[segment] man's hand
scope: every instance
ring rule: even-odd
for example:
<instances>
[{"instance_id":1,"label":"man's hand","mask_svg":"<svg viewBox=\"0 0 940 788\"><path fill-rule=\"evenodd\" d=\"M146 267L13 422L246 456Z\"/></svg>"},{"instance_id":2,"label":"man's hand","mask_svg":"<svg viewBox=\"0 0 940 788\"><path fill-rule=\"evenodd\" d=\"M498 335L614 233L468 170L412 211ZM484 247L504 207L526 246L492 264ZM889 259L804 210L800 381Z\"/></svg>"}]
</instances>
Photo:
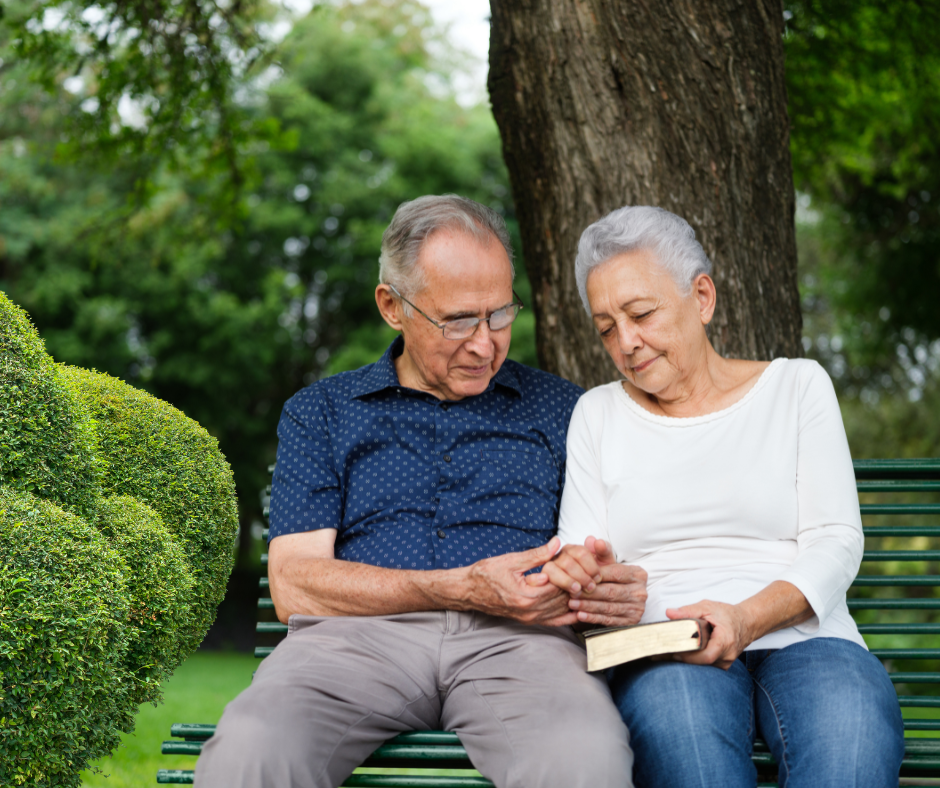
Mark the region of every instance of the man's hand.
<instances>
[{"instance_id":1,"label":"man's hand","mask_svg":"<svg viewBox=\"0 0 940 788\"><path fill-rule=\"evenodd\" d=\"M525 573L550 561L558 549L561 540L554 536L547 544L527 551L507 554L482 560L467 568L470 582L470 593L466 601L467 609L473 609L492 615L514 619L524 623L556 626L577 623L577 614L569 609L569 594L547 581L530 583Z\"/></svg>"},{"instance_id":2,"label":"man's hand","mask_svg":"<svg viewBox=\"0 0 940 788\"><path fill-rule=\"evenodd\" d=\"M642 568L617 563L611 546L603 540L587 537L584 546L567 545L545 566L540 574L527 576L527 582L533 586L551 585L569 593L569 609L576 614L575 622L603 626L624 626L638 623L645 607L647 574Z\"/></svg>"}]
</instances>

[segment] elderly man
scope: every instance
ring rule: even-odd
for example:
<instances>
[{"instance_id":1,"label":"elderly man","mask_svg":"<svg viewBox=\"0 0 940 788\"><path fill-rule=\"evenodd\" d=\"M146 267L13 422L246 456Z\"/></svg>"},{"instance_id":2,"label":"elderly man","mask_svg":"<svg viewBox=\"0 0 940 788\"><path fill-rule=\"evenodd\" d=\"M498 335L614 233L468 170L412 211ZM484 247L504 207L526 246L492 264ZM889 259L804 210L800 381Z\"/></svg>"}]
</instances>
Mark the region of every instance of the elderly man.
<instances>
[{"instance_id":1,"label":"elderly man","mask_svg":"<svg viewBox=\"0 0 940 788\"><path fill-rule=\"evenodd\" d=\"M291 633L261 665L250 687L230 704L196 767L199 788L338 786L382 742L403 731L443 728L457 733L476 767L500 788L546 786L622 788L631 784L632 757L627 734L602 679L585 672L585 657L571 624L636 624L645 600L645 574L597 550L596 574L564 591L527 573L551 560L559 546L554 534L564 476L566 426L581 389L551 375L506 360L512 324L521 306L513 291L511 248L504 222L494 211L462 197L423 197L401 206L384 234L376 301L383 319L402 334L375 364L316 382L293 397L284 407L271 507L270 584L278 616Z\"/></svg>"}]
</instances>

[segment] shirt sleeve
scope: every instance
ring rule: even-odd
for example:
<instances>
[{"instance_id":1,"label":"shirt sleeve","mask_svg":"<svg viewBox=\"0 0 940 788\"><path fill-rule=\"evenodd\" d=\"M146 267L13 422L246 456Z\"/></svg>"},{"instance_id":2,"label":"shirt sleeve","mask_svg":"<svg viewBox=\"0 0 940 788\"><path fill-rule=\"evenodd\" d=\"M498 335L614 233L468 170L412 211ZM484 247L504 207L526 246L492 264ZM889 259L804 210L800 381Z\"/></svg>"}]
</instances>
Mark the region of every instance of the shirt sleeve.
<instances>
[{"instance_id":1,"label":"shirt sleeve","mask_svg":"<svg viewBox=\"0 0 940 788\"><path fill-rule=\"evenodd\" d=\"M795 629L812 635L843 599L860 566L864 544L857 490L851 456L834 388L826 372L817 363L809 363L799 388L799 422L796 483L799 513L796 560L779 579L792 583L804 594L816 615Z\"/></svg>"},{"instance_id":2,"label":"shirt sleeve","mask_svg":"<svg viewBox=\"0 0 940 788\"><path fill-rule=\"evenodd\" d=\"M339 529L342 519L343 505L339 475L336 470L331 447L326 398L321 391L314 387L300 391L285 404L279 423L277 461L273 478L270 508L270 540L284 534L299 533L327 528Z\"/></svg>"},{"instance_id":3,"label":"shirt sleeve","mask_svg":"<svg viewBox=\"0 0 940 788\"><path fill-rule=\"evenodd\" d=\"M593 426L590 422L598 416L597 409L586 404L586 397L582 397L574 409L568 429L566 444L567 448L566 475L560 509L558 534L563 544L583 545L588 535L610 542L606 500L606 494L601 476L600 459ZM588 415L589 411L593 411L591 420Z\"/></svg>"}]
</instances>

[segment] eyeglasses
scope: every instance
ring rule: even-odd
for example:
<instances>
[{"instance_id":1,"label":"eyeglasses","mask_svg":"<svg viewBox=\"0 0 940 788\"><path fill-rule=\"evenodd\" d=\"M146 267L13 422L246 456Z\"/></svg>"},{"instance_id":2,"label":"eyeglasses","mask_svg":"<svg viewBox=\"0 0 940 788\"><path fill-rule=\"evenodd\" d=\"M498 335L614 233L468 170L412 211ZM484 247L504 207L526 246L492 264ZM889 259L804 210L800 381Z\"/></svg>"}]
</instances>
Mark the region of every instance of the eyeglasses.
<instances>
[{"instance_id":1,"label":"eyeglasses","mask_svg":"<svg viewBox=\"0 0 940 788\"><path fill-rule=\"evenodd\" d=\"M457 319L439 323L430 317L408 299L404 298L394 286L389 284L390 289L394 292L396 296L409 305L436 327L442 330L444 338L454 340L466 339L472 336L481 322L487 322L490 331L499 331L509 327L515 319L524 305L513 289L514 303L495 311L487 318L470 317Z\"/></svg>"}]
</instances>

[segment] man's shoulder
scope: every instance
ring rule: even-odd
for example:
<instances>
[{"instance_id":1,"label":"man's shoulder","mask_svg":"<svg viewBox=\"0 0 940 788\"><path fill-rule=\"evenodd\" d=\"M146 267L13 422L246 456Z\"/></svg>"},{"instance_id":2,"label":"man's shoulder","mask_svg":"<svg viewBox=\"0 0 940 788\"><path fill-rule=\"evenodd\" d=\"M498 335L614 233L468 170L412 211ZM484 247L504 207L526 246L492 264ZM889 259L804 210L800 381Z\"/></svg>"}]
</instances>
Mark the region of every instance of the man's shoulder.
<instances>
[{"instance_id":1,"label":"man's shoulder","mask_svg":"<svg viewBox=\"0 0 940 788\"><path fill-rule=\"evenodd\" d=\"M549 392L567 398L577 399L585 392L581 387L563 378L548 372L508 359L504 363L504 369L513 375L520 385L520 390L526 393L535 392Z\"/></svg>"},{"instance_id":2,"label":"man's shoulder","mask_svg":"<svg viewBox=\"0 0 940 788\"><path fill-rule=\"evenodd\" d=\"M335 407L350 401L367 389L370 375L376 363L372 363L354 370L344 371L316 380L298 391L287 401L288 406L294 408L305 408L329 406Z\"/></svg>"}]
</instances>

